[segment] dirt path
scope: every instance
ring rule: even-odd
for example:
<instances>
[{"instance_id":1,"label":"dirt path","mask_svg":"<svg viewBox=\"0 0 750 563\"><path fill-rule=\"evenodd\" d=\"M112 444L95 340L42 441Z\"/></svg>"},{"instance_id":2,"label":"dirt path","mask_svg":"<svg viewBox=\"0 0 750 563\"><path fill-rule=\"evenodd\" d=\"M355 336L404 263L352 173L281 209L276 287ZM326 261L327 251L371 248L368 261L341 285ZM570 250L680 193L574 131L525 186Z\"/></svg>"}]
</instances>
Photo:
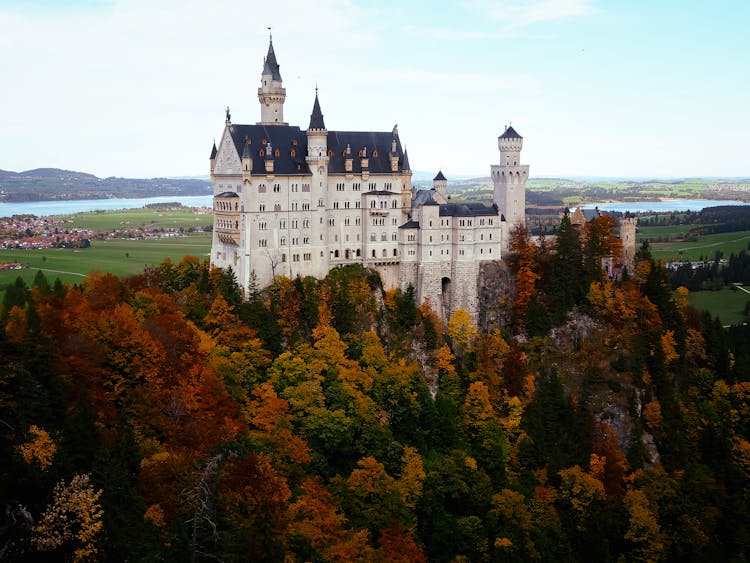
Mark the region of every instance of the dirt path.
<instances>
[{"instance_id":1,"label":"dirt path","mask_svg":"<svg viewBox=\"0 0 750 563\"><path fill-rule=\"evenodd\" d=\"M48 269L40 268L39 269L45 272L49 272L61 274L66 274L79 276L84 277L84 278L89 276L88 275L77 272L63 271Z\"/></svg>"},{"instance_id":2,"label":"dirt path","mask_svg":"<svg viewBox=\"0 0 750 563\"><path fill-rule=\"evenodd\" d=\"M728 242L734 242L747 239L750 239L750 235L746 235L748 236L739 237L730 241L723 241L697 246L693 246L681 248L677 248L676 251L684 251L697 249L702 248L708 248L712 247L719 246Z\"/></svg>"}]
</instances>

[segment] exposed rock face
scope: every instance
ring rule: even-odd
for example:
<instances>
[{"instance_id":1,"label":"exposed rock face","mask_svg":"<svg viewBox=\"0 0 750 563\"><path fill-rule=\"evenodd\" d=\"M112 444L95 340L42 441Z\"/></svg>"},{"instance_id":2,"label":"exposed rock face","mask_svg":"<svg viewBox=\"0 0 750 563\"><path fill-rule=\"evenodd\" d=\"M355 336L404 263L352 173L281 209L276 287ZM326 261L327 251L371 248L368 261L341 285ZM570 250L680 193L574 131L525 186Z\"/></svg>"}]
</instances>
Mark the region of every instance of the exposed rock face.
<instances>
[{"instance_id":1,"label":"exposed rock face","mask_svg":"<svg viewBox=\"0 0 750 563\"><path fill-rule=\"evenodd\" d=\"M502 328L508 324L510 316L510 310L513 298L514 288L514 279L507 264L502 261L487 261L479 264L479 272L477 278L477 293L478 297L477 318L478 326L485 330L491 330L495 328Z\"/></svg>"},{"instance_id":2,"label":"exposed rock face","mask_svg":"<svg viewBox=\"0 0 750 563\"><path fill-rule=\"evenodd\" d=\"M644 462L647 467L660 462L660 456L652 435L645 430L639 430L635 422L642 412L644 391L634 384L631 372L616 369L611 355L597 356L593 351L605 347L605 327L587 315L573 310L565 323L551 330L545 345L545 356L559 375L567 395L585 399L589 410L598 423L606 424L612 429L622 452L628 452L633 445L632 440L641 440ZM624 354L629 354L628 350L619 350Z\"/></svg>"}]
</instances>

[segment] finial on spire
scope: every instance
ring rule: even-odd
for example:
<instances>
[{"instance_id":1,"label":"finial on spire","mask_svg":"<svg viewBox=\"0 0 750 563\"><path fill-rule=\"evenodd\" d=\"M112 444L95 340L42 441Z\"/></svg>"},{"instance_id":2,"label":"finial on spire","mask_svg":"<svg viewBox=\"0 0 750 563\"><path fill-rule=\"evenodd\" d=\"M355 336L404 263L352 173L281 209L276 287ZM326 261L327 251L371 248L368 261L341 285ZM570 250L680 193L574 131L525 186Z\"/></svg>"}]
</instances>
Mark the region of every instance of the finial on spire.
<instances>
[{"instance_id":1,"label":"finial on spire","mask_svg":"<svg viewBox=\"0 0 750 563\"><path fill-rule=\"evenodd\" d=\"M227 122L231 122L231 115L229 106L226 106L225 108L226 120Z\"/></svg>"},{"instance_id":2,"label":"finial on spire","mask_svg":"<svg viewBox=\"0 0 750 563\"><path fill-rule=\"evenodd\" d=\"M272 33L270 24L267 28L269 32L269 41L272 42Z\"/></svg>"}]
</instances>

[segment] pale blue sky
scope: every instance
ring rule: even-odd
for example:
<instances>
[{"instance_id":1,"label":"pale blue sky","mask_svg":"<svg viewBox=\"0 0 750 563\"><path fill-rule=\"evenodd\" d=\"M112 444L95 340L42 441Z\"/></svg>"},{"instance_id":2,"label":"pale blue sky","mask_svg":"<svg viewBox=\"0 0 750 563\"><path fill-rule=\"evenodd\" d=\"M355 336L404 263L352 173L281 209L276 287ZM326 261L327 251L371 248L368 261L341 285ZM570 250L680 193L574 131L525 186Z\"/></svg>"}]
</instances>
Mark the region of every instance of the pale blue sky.
<instances>
[{"instance_id":1,"label":"pale blue sky","mask_svg":"<svg viewBox=\"0 0 750 563\"><path fill-rule=\"evenodd\" d=\"M522 160L531 165L531 176L750 176L750 1L467 0L460 2L308 0L246 1L150 0L0 1L0 169L19 170L47 166L86 171L102 176L207 175L210 143L222 133L224 106L230 105L235 123L254 123L260 118L256 90L267 45L267 25L273 25L274 45L287 92L285 120L306 129L317 83L328 129L390 130L396 122L415 170L434 172L441 168L447 176L488 175L490 164L499 161L495 140L509 122L525 137Z\"/></svg>"}]
</instances>

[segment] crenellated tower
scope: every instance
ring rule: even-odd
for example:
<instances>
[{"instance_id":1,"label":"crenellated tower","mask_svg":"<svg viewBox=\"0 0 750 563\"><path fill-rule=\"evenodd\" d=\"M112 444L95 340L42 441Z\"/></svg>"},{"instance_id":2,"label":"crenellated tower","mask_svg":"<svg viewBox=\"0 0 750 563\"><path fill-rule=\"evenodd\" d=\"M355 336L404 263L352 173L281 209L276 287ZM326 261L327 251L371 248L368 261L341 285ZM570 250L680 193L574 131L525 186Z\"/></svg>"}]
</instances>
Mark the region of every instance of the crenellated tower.
<instances>
[{"instance_id":1,"label":"crenellated tower","mask_svg":"<svg viewBox=\"0 0 750 563\"><path fill-rule=\"evenodd\" d=\"M634 264L634 260L636 249L636 234L637 218L628 212L621 218L619 223L620 237L622 245L622 263L632 270Z\"/></svg>"},{"instance_id":2,"label":"crenellated tower","mask_svg":"<svg viewBox=\"0 0 750 563\"><path fill-rule=\"evenodd\" d=\"M523 144L523 138L514 130L512 126L508 126L502 135L498 136L498 145L500 156L500 164L491 166L491 174L494 185L493 199L510 228L517 224L525 224L525 192L528 176L529 166L520 164L520 155Z\"/></svg>"},{"instance_id":3,"label":"crenellated tower","mask_svg":"<svg viewBox=\"0 0 750 563\"><path fill-rule=\"evenodd\" d=\"M258 89L258 97L261 107L261 121L257 123L260 125L288 125L284 122L283 115L283 105L285 101L286 92L282 85L282 79L280 73L280 68L277 62L272 42L272 38L269 38L269 46L267 55L264 60L264 65L261 77L261 85Z\"/></svg>"}]
</instances>

